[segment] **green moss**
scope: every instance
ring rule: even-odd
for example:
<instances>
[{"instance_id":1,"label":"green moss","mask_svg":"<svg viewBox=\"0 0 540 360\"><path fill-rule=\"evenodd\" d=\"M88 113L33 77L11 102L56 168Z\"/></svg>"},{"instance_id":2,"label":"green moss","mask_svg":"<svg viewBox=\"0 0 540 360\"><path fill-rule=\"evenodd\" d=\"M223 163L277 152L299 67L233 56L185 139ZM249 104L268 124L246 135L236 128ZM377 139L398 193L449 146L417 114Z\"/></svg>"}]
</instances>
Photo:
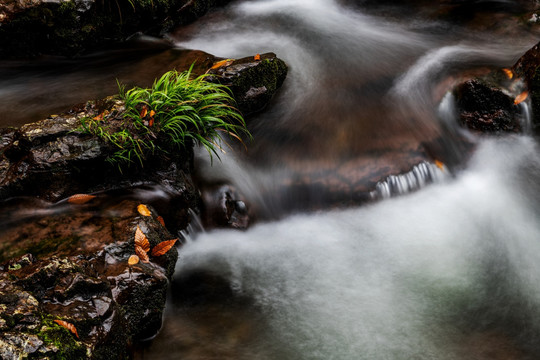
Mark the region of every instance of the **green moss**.
<instances>
[{"instance_id":1,"label":"green moss","mask_svg":"<svg viewBox=\"0 0 540 360\"><path fill-rule=\"evenodd\" d=\"M79 245L81 239L79 236L73 235L74 236L60 237L55 237L47 238L37 241L33 239L21 239L17 247L7 246L0 248L0 262L3 262L7 260L21 256L25 254L30 253L38 258L58 252L67 252L70 250L76 249ZM9 269L13 271L18 269Z\"/></svg>"},{"instance_id":2,"label":"green moss","mask_svg":"<svg viewBox=\"0 0 540 360\"><path fill-rule=\"evenodd\" d=\"M63 327L55 323L53 318L49 316L43 318L42 322L42 326L37 336L44 342L44 346L51 347L51 352L46 354L50 360L64 360L87 359L87 349L81 342L76 339L75 335ZM35 357L43 357L44 354L38 354L40 355ZM54 348L58 350L54 352Z\"/></svg>"}]
</instances>

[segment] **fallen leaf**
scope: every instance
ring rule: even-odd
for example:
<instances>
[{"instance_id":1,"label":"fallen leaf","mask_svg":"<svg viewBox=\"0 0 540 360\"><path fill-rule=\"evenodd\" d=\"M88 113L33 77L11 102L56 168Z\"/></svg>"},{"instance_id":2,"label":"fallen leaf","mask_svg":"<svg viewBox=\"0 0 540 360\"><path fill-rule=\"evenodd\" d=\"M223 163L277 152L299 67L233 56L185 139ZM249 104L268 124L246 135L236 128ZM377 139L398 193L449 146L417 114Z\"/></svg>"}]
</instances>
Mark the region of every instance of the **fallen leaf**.
<instances>
[{"instance_id":1,"label":"fallen leaf","mask_svg":"<svg viewBox=\"0 0 540 360\"><path fill-rule=\"evenodd\" d=\"M147 114L148 113L148 109L146 105L145 106L144 105L140 114L140 118L144 118Z\"/></svg>"},{"instance_id":2,"label":"fallen leaf","mask_svg":"<svg viewBox=\"0 0 540 360\"><path fill-rule=\"evenodd\" d=\"M161 242L154 247L151 252L152 256L161 256L168 252L174 245L178 239L174 239L170 240Z\"/></svg>"},{"instance_id":3,"label":"fallen leaf","mask_svg":"<svg viewBox=\"0 0 540 360\"><path fill-rule=\"evenodd\" d=\"M164 220L162 216L158 216L157 219L158 223L159 221L164 228L165 226L165 224Z\"/></svg>"},{"instance_id":4,"label":"fallen leaf","mask_svg":"<svg viewBox=\"0 0 540 360\"><path fill-rule=\"evenodd\" d=\"M77 331L74 325L68 322L61 320L54 320L54 322L63 327L67 329L77 336L78 339L79 337Z\"/></svg>"},{"instance_id":5,"label":"fallen leaf","mask_svg":"<svg viewBox=\"0 0 540 360\"><path fill-rule=\"evenodd\" d=\"M215 63L213 65L210 69L215 69L226 66L230 65L235 60L233 59L225 59L227 60L222 60Z\"/></svg>"},{"instance_id":6,"label":"fallen leaf","mask_svg":"<svg viewBox=\"0 0 540 360\"><path fill-rule=\"evenodd\" d=\"M100 114L94 117L93 120L99 121L103 120L104 113L100 113Z\"/></svg>"},{"instance_id":7,"label":"fallen leaf","mask_svg":"<svg viewBox=\"0 0 540 360\"><path fill-rule=\"evenodd\" d=\"M130 266L134 265L138 263L140 259L139 258L137 255L131 255L128 260L128 265Z\"/></svg>"},{"instance_id":8,"label":"fallen leaf","mask_svg":"<svg viewBox=\"0 0 540 360\"><path fill-rule=\"evenodd\" d=\"M508 79L512 79L514 75L512 71L512 70L505 68L503 68L502 71L504 72Z\"/></svg>"},{"instance_id":9,"label":"fallen leaf","mask_svg":"<svg viewBox=\"0 0 540 360\"><path fill-rule=\"evenodd\" d=\"M261 58L260 54L256 54L254 57L255 62L256 61L260 61L261 59Z\"/></svg>"},{"instance_id":10,"label":"fallen leaf","mask_svg":"<svg viewBox=\"0 0 540 360\"><path fill-rule=\"evenodd\" d=\"M136 247L140 247L143 251L148 252L150 249L150 244L147 238L140 228L141 227L137 226L135 234L134 242Z\"/></svg>"},{"instance_id":11,"label":"fallen leaf","mask_svg":"<svg viewBox=\"0 0 540 360\"><path fill-rule=\"evenodd\" d=\"M514 105L520 104L522 102L527 99L528 95L528 91L526 90L524 91L516 97L514 101Z\"/></svg>"},{"instance_id":12,"label":"fallen leaf","mask_svg":"<svg viewBox=\"0 0 540 360\"><path fill-rule=\"evenodd\" d=\"M152 109L149 113L149 116L152 117L157 113L153 110Z\"/></svg>"},{"instance_id":13,"label":"fallen leaf","mask_svg":"<svg viewBox=\"0 0 540 360\"><path fill-rule=\"evenodd\" d=\"M151 216L151 212L149 210L146 205L142 204L139 204L137 208L138 211L141 215L146 216Z\"/></svg>"},{"instance_id":14,"label":"fallen leaf","mask_svg":"<svg viewBox=\"0 0 540 360\"><path fill-rule=\"evenodd\" d=\"M434 160L435 164L440 170L444 171L444 163L439 160L435 160L435 162Z\"/></svg>"},{"instance_id":15,"label":"fallen leaf","mask_svg":"<svg viewBox=\"0 0 540 360\"><path fill-rule=\"evenodd\" d=\"M137 245L135 247L135 251L141 262L146 263L150 262L149 261L149 257L147 253L144 249Z\"/></svg>"},{"instance_id":16,"label":"fallen leaf","mask_svg":"<svg viewBox=\"0 0 540 360\"><path fill-rule=\"evenodd\" d=\"M95 195L85 194L76 194L71 196L66 200L70 203L73 204L83 204L95 198L96 197Z\"/></svg>"},{"instance_id":17,"label":"fallen leaf","mask_svg":"<svg viewBox=\"0 0 540 360\"><path fill-rule=\"evenodd\" d=\"M154 119L153 117L151 118L150 119L148 123L148 126L151 127L152 127L154 123Z\"/></svg>"}]
</instances>

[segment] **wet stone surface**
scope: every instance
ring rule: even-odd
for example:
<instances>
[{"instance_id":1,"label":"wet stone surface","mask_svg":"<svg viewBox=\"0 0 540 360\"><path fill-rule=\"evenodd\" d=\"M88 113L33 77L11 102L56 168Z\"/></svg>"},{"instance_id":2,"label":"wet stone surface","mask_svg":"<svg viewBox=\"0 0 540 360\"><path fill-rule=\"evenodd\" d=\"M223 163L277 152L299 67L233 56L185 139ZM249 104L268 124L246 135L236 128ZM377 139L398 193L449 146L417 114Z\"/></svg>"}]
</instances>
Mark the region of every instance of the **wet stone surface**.
<instances>
[{"instance_id":1,"label":"wet stone surface","mask_svg":"<svg viewBox=\"0 0 540 360\"><path fill-rule=\"evenodd\" d=\"M153 336L160 329L168 282L172 275L178 254L175 248L160 256L151 256L148 263L140 262L132 266L128 265L128 258L135 253L134 235L138 226L145 234L152 248L162 241L174 238L157 218L157 214L152 207L150 216L144 216L137 212L138 201L125 200L115 204L82 205L57 209L58 213L52 216L29 216L22 222L11 223L0 235L2 239L0 278L0 352L1 359L17 359L24 355L30 358L65 358L74 359L93 358L98 359L127 358L132 341ZM53 321L62 319L76 327L77 336ZM25 254L18 256L12 253L13 249Z\"/></svg>"}]
</instances>

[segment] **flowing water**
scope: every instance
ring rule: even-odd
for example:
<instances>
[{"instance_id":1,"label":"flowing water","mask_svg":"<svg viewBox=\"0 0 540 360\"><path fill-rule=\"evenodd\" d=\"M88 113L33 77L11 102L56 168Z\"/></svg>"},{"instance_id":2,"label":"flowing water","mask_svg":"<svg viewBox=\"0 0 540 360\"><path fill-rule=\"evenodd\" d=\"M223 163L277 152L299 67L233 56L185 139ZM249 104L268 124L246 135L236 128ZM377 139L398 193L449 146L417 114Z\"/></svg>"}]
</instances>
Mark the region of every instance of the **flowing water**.
<instances>
[{"instance_id":1,"label":"flowing water","mask_svg":"<svg viewBox=\"0 0 540 360\"><path fill-rule=\"evenodd\" d=\"M171 53L189 47L230 59L272 51L287 62L290 71L282 89L265 112L249 118L254 140L245 151L232 151L211 165L203 152L196 158L201 179L234 184L260 221L246 231L191 229L177 265L162 331L138 350L136 359L538 359L540 354L540 158L537 139L527 134L484 139L458 128L450 90L458 81L493 68L509 67L538 40L518 15L524 10L516 1L480 1L435 11L440 5L374 5L369 1L299 0L237 1L189 26L169 35L175 50L147 45L142 53L105 53L70 64L68 72L52 71L51 67L2 64L2 70L17 68L17 76L3 78L0 110L10 115L31 82L38 85L37 95L24 95L39 107L4 121L15 124L76 101L114 91L114 77L144 82L178 60ZM48 104L52 89L71 97ZM530 120L527 101L521 106L524 125ZM83 77L87 84L78 96L73 95ZM385 200L356 206L372 198ZM107 81L113 88L101 88Z\"/></svg>"}]
</instances>

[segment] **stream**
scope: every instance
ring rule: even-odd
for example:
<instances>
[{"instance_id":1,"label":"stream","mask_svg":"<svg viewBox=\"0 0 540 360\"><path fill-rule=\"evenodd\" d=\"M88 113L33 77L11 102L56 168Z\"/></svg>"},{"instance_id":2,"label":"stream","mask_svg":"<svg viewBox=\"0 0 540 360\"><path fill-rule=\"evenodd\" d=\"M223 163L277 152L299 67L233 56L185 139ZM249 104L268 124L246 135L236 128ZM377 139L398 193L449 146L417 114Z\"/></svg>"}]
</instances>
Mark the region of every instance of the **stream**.
<instances>
[{"instance_id":1,"label":"stream","mask_svg":"<svg viewBox=\"0 0 540 360\"><path fill-rule=\"evenodd\" d=\"M0 109L3 127L34 121L78 102L115 93L116 77L125 83L144 85L179 62L183 49L198 49L223 58L238 58L273 51L290 66L286 82L266 110L248 119L253 138L246 149L232 149L211 163L204 150L196 155L197 176L209 182L233 184L258 220L246 231L223 229L206 230L194 223L186 234L171 287L161 332L138 347L134 359L258 359L262 360L431 359L445 360L538 359L540 355L540 157L538 139L529 134L482 138L458 127L451 90L458 82L493 69L510 66L539 40L518 15L526 10L516 1L474 1L475 6L460 6L412 5L345 0L238 0L168 35L172 48L155 39L140 38L124 49L109 50L74 60L42 59L38 63L0 62ZM522 104L523 124L530 122L528 101Z\"/></svg>"}]
</instances>

